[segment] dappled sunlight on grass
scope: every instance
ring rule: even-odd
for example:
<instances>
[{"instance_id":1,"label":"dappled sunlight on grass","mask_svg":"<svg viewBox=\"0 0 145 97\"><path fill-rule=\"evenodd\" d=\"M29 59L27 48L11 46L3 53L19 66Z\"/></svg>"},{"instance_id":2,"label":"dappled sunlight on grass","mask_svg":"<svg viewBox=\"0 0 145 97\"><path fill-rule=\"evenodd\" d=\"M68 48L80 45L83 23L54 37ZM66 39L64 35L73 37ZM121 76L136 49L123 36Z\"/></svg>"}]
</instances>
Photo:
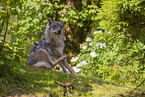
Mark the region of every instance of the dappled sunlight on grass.
<instances>
[{"instance_id":1,"label":"dappled sunlight on grass","mask_svg":"<svg viewBox=\"0 0 145 97\"><path fill-rule=\"evenodd\" d=\"M128 88L124 86L118 86L113 83L107 82L97 79L93 78L89 78L82 76L77 76L69 74L69 75L66 74L62 72L57 72L55 71L42 68L35 68L29 67L26 72L22 75L20 75L16 78L5 78L1 79L0 86L1 84L0 90L1 88L0 95L5 96L17 96L15 95L23 96L27 96L25 97L31 96L44 97L42 96L50 97L50 96L54 97L59 96L63 96L64 92L64 91L63 87L58 85L59 84L53 83L56 81L63 83L69 83L74 79L73 83L72 83L74 88L72 92L70 88L69 89L70 94L76 97L80 96L95 97L100 97L104 96L107 97L124 94L125 93L129 91L131 91L132 88ZM61 89L58 89L59 88Z\"/></svg>"}]
</instances>

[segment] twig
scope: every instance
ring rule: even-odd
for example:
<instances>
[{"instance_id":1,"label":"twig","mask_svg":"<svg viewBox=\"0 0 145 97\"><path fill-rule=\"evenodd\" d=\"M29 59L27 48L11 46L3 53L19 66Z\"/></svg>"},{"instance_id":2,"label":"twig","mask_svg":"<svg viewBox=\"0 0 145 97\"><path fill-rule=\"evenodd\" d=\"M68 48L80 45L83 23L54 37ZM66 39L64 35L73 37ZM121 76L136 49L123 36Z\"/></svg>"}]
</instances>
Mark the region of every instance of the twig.
<instances>
[{"instance_id":1,"label":"twig","mask_svg":"<svg viewBox=\"0 0 145 97\"><path fill-rule=\"evenodd\" d=\"M71 88L71 91L73 86L75 86L71 83L76 79L74 79L69 83L68 81L68 84L65 80L65 83L62 83L58 81L56 81L53 83L60 84L58 85L63 86L64 90L64 97L66 93L67 92L69 96L70 97L71 96L69 92L69 88ZM67 81L68 77L68 75L66 79ZM60 87L59 88L60 90ZM57 90L58 90L58 89L57 88Z\"/></svg>"}]
</instances>

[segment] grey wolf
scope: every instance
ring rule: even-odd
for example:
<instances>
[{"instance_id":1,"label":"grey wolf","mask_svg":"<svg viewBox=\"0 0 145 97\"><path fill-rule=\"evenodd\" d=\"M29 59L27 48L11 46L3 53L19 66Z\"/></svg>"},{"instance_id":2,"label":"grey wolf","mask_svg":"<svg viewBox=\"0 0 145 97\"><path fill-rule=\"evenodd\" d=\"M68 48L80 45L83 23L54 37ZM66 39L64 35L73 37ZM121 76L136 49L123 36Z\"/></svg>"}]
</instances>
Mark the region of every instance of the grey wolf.
<instances>
[{"instance_id":1,"label":"grey wolf","mask_svg":"<svg viewBox=\"0 0 145 97\"><path fill-rule=\"evenodd\" d=\"M65 44L64 45L65 31L65 27L64 29L65 22L53 21L49 18L48 17L48 21L44 34L45 32L45 37L36 42L34 42L34 44L29 48L31 52L30 58L29 59L30 61L28 63L33 66L39 67L43 66L47 68L53 68L56 64L60 63L61 66L64 72L68 74L67 69L66 71L66 67L72 74L77 75L75 72L67 62L65 58L65 56L63 56L63 51ZM54 62L52 60L54 59L58 59L58 60Z\"/></svg>"}]
</instances>

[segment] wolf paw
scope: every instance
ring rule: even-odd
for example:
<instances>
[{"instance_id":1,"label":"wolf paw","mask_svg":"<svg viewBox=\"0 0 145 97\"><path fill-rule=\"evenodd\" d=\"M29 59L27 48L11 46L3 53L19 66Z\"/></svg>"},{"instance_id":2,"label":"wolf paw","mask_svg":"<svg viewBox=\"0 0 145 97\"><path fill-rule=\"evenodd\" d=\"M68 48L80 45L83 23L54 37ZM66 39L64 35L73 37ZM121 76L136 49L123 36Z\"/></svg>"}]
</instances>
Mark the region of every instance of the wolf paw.
<instances>
[{"instance_id":1,"label":"wolf paw","mask_svg":"<svg viewBox=\"0 0 145 97\"><path fill-rule=\"evenodd\" d=\"M65 54L64 56L61 57L66 58Z\"/></svg>"},{"instance_id":2,"label":"wolf paw","mask_svg":"<svg viewBox=\"0 0 145 97\"><path fill-rule=\"evenodd\" d=\"M66 59L66 56L62 56L61 59L62 60Z\"/></svg>"}]
</instances>

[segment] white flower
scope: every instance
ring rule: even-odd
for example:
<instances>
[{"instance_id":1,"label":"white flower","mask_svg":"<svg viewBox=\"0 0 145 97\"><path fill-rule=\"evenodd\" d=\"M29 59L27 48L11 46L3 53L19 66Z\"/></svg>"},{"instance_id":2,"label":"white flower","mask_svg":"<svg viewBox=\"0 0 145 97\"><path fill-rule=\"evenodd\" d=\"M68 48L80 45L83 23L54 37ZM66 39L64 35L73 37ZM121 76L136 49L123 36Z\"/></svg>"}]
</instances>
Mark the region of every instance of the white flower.
<instances>
[{"instance_id":1,"label":"white flower","mask_svg":"<svg viewBox=\"0 0 145 97\"><path fill-rule=\"evenodd\" d=\"M97 31L96 31L92 33L94 33L95 34L99 32Z\"/></svg>"},{"instance_id":2,"label":"white flower","mask_svg":"<svg viewBox=\"0 0 145 97\"><path fill-rule=\"evenodd\" d=\"M67 27L68 32L70 29L70 27ZM70 37L71 37L71 36L70 35Z\"/></svg>"},{"instance_id":3,"label":"white flower","mask_svg":"<svg viewBox=\"0 0 145 97\"><path fill-rule=\"evenodd\" d=\"M96 44L97 48L99 45L100 44Z\"/></svg>"},{"instance_id":4,"label":"white flower","mask_svg":"<svg viewBox=\"0 0 145 97\"><path fill-rule=\"evenodd\" d=\"M111 34L111 31L109 31L108 34Z\"/></svg>"},{"instance_id":5,"label":"white flower","mask_svg":"<svg viewBox=\"0 0 145 97\"><path fill-rule=\"evenodd\" d=\"M79 62L76 66L76 67L80 67L84 65L80 64Z\"/></svg>"},{"instance_id":6,"label":"white flower","mask_svg":"<svg viewBox=\"0 0 145 97\"><path fill-rule=\"evenodd\" d=\"M82 48L83 45L80 44L80 48Z\"/></svg>"},{"instance_id":7,"label":"white flower","mask_svg":"<svg viewBox=\"0 0 145 97\"><path fill-rule=\"evenodd\" d=\"M86 61L82 61L80 64L86 65L87 64Z\"/></svg>"},{"instance_id":8,"label":"white flower","mask_svg":"<svg viewBox=\"0 0 145 97\"><path fill-rule=\"evenodd\" d=\"M76 68L78 67L73 67L73 70L76 72L78 72L82 69Z\"/></svg>"},{"instance_id":9,"label":"white flower","mask_svg":"<svg viewBox=\"0 0 145 97\"><path fill-rule=\"evenodd\" d=\"M125 38L125 36L123 35L121 35L121 38Z\"/></svg>"},{"instance_id":10,"label":"white flower","mask_svg":"<svg viewBox=\"0 0 145 97\"><path fill-rule=\"evenodd\" d=\"M102 33L102 30L99 30L99 33Z\"/></svg>"},{"instance_id":11,"label":"white flower","mask_svg":"<svg viewBox=\"0 0 145 97\"><path fill-rule=\"evenodd\" d=\"M105 46L105 43L101 44L104 46Z\"/></svg>"},{"instance_id":12,"label":"white flower","mask_svg":"<svg viewBox=\"0 0 145 97\"><path fill-rule=\"evenodd\" d=\"M65 12L66 14L67 10L65 9L63 9Z\"/></svg>"},{"instance_id":13,"label":"white flower","mask_svg":"<svg viewBox=\"0 0 145 97\"><path fill-rule=\"evenodd\" d=\"M127 88L122 88L127 90L129 89Z\"/></svg>"},{"instance_id":14,"label":"white flower","mask_svg":"<svg viewBox=\"0 0 145 97\"><path fill-rule=\"evenodd\" d=\"M89 46L93 46L92 45L93 42L89 43Z\"/></svg>"},{"instance_id":15,"label":"white flower","mask_svg":"<svg viewBox=\"0 0 145 97\"><path fill-rule=\"evenodd\" d=\"M88 47L86 46L80 45L80 48L86 49Z\"/></svg>"},{"instance_id":16,"label":"white flower","mask_svg":"<svg viewBox=\"0 0 145 97\"><path fill-rule=\"evenodd\" d=\"M79 63L78 62L77 67L80 67L87 64L86 61L83 61Z\"/></svg>"},{"instance_id":17,"label":"white flower","mask_svg":"<svg viewBox=\"0 0 145 97\"><path fill-rule=\"evenodd\" d=\"M106 49L106 44L104 43L99 43L100 48L101 48L105 47ZM95 45L98 46L98 45L99 44Z\"/></svg>"},{"instance_id":18,"label":"white flower","mask_svg":"<svg viewBox=\"0 0 145 97\"><path fill-rule=\"evenodd\" d=\"M100 31L95 31L94 34L98 33L102 33L102 30L98 30Z\"/></svg>"},{"instance_id":19,"label":"white flower","mask_svg":"<svg viewBox=\"0 0 145 97\"><path fill-rule=\"evenodd\" d=\"M101 44L105 47L106 47L106 44L105 43Z\"/></svg>"},{"instance_id":20,"label":"white flower","mask_svg":"<svg viewBox=\"0 0 145 97\"><path fill-rule=\"evenodd\" d=\"M75 62L80 58L76 57L73 57L71 60L71 62Z\"/></svg>"},{"instance_id":21,"label":"white flower","mask_svg":"<svg viewBox=\"0 0 145 97\"><path fill-rule=\"evenodd\" d=\"M61 14L62 18L64 15L65 14Z\"/></svg>"},{"instance_id":22,"label":"white flower","mask_svg":"<svg viewBox=\"0 0 145 97\"><path fill-rule=\"evenodd\" d=\"M81 47L84 49L85 49L88 47L86 46Z\"/></svg>"},{"instance_id":23,"label":"white flower","mask_svg":"<svg viewBox=\"0 0 145 97\"><path fill-rule=\"evenodd\" d=\"M129 34L127 34L127 36L132 36Z\"/></svg>"},{"instance_id":24,"label":"white flower","mask_svg":"<svg viewBox=\"0 0 145 97\"><path fill-rule=\"evenodd\" d=\"M99 55L95 52L91 52L90 55L93 57L95 57Z\"/></svg>"},{"instance_id":25,"label":"white flower","mask_svg":"<svg viewBox=\"0 0 145 97\"><path fill-rule=\"evenodd\" d=\"M87 37L85 41L92 41L92 40L89 36L88 39Z\"/></svg>"},{"instance_id":26,"label":"white flower","mask_svg":"<svg viewBox=\"0 0 145 97\"><path fill-rule=\"evenodd\" d=\"M98 44L101 46L104 44L100 43Z\"/></svg>"}]
</instances>

